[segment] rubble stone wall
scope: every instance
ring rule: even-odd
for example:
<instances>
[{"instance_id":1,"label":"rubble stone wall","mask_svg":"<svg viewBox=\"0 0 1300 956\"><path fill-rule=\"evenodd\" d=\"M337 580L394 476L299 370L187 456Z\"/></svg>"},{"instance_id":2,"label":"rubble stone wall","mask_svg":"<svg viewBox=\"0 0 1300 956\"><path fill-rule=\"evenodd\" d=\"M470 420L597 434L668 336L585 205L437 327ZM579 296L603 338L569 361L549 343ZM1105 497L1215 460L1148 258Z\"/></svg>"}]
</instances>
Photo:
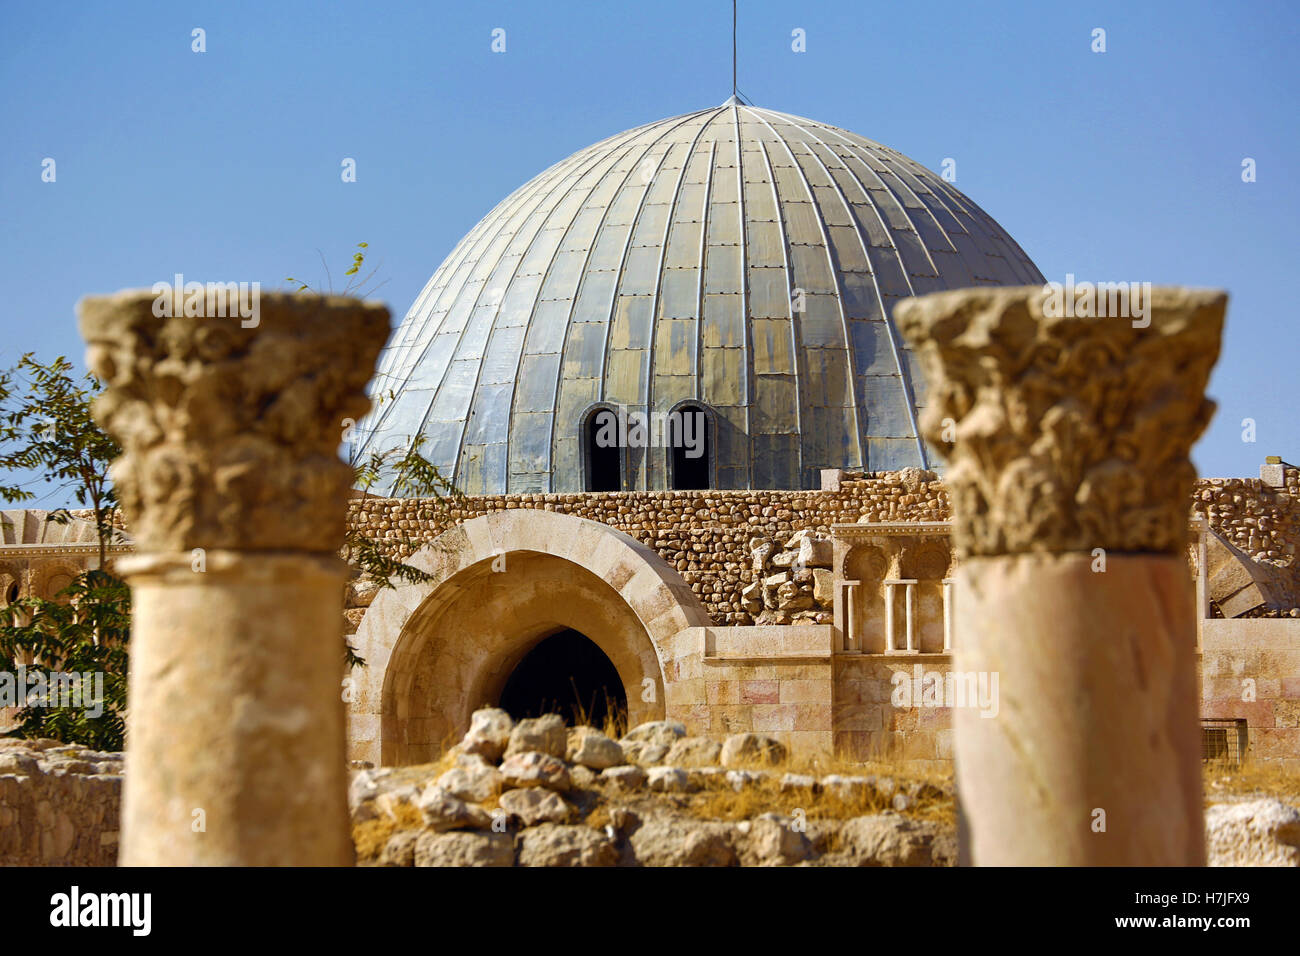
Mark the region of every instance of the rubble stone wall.
<instances>
[{"instance_id":1,"label":"rubble stone wall","mask_svg":"<svg viewBox=\"0 0 1300 956\"><path fill-rule=\"evenodd\" d=\"M117 861L122 775L122 754L97 752L47 739L28 740L0 739L0 866L115 866Z\"/></svg>"},{"instance_id":2,"label":"rubble stone wall","mask_svg":"<svg viewBox=\"0 0 1300 956\"><path fill-rule=\"evenodd\" d=\"M443 510L414 499L356 498L350 503L350 522L363 533L400 550L402 541L427 542L454 524L491 512L530 507L588 518L619 529L651 547L681 573L708 610L715 624L739 626L756 623L761 615L741 592L771 572L754 566L753 549L766 539L782 546L798 531L811 530L823 535L836 523L903 521L944 521L950 519L949 497L942 482L934 473L907 468L900 472L844 473L835 488L819 491L723 491L629 492L469 496L447 502ZM1190 512L1207 517L1210 527L1253 558L1286 570L1300 583L1300 468L1276 465L1280 488L1256 478L1200 479L1196 485ZM809 620L824 606L817 600Z\"/></svg>"}]
</instances>

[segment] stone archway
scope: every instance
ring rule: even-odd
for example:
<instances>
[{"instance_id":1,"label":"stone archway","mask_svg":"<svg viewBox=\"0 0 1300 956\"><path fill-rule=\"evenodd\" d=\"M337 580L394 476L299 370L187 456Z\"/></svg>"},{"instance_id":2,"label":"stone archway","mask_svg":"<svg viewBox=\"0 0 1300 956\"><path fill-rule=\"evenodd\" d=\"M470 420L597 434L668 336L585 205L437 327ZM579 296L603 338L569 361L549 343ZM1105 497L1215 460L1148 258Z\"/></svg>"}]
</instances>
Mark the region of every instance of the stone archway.
<instances>
[{"instance_id":1,"label":"stone archway","mask_svg":"<svg viewBox=\"0 0 1300 956\"><path fill-rule=\"evenodd\" d=\"M677 671L673 638L684 628L710 625L707 613L685 581L651 549L620 531L587 519L531 509L514 509L472 519L444 533L409 560L432 575L432 581L382 591L365 615L353 640L368 666L353 671L349 710L349 756L379 764L406 764L428 760L465 731L474 708L497 703L515 666L543 639L568 628L579 632L599 647L621 678L632 724L664 717ZM644 693L649 679L654 694Z\"/></svg>"}]
</instances>

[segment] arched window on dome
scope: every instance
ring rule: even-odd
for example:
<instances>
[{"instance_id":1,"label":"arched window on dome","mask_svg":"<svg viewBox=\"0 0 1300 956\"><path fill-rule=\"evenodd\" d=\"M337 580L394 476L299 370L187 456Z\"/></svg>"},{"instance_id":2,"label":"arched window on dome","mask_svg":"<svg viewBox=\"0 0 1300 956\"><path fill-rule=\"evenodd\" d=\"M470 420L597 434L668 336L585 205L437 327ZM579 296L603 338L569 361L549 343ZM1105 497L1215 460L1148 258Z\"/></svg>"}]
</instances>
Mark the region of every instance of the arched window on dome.
<instances>
[{"instance_id":1,"label":"arched window on dome","mask_svg":"<svg viewBox=\"0 0 1300 956\"><path fill-rule=\"evenodd\" d=\"M582 428L583 470L585 490L589 492L622 491L621 468L621 449L619 441L618 414L613 408L604 405L592 408L585 417Z\"/></svg>"},{"instance_id":2,"label":"arched window on dome","mask_svg":"<svg viewBox=\"0 0 1300 956\"><path fill-rule=\"evenodd\" d=\"M668 447L670 490L707 490L712 486L713 432L712 416L704 406L693 403L682 403L673 409L668 417L665 435Z\"/></svg>"}]
</instances>

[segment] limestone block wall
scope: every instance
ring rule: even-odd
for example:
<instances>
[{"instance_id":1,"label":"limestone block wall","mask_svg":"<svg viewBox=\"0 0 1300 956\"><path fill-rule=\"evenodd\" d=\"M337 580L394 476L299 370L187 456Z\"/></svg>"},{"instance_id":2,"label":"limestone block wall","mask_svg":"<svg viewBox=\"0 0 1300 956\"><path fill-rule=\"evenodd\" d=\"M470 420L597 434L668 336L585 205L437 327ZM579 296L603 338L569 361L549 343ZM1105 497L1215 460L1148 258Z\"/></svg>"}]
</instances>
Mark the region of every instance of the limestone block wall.
<instances>
[{"instance_id":1,"label":"limestone block wall","mask_svg":"<svg viewBox=\"0 0 1300 956\"><path fill-rule=\"evenodd\" d=\"M944 705L942 695L927 696L927 691L935 687L933 677L945 681L952 668L951 654L927 654L861 655L848 654L835 656L835 747L840 754L862 760L885 759L915 771L950 770L953 752L952 708ZM896 691L906 681L905 695Z\"/></svg>"},{"instance_id":2,"label":"limestone block wall","mask_svg":"<svg viewBox=\"0 0 1300 956\"><path fill-rule=\"evenodd\" d=\"M51 740L28 740L0 739L0 866L60 865L65 866L115 866L117 858L122 776L122 754L101 753Z\"/></svg>"},{"instance_id":3,"label":"limestone block wall","mask_svg":"<svg viewBox=\"0 0 1300 956\"><path fill-rule=\"evenodd\" d=\"M1287 769L1300 769L1300 620L1286 619L1205 620L1202 638L1202 718L1246 719L1248 730L1248 759L1275 763Z\"/></svg>"},{"instance_id":4,"label":"limestone block wall","mask_svg":"<svg viewBox=\"0 0 1300 956\"><path fill-rule=\"evenodd\" d=\"M696 627L685 630L676 637L678 651L689 664L691 679L670 682L667 715L686 723L691 733L722 739L733 733L760 732L776 737L797 753L830 753L833 745L833 651L836 631L832 625L800 624L783 626ZM681 674L680 659L673 672Z\"/></svg>"},{"instance_id":5,"label":"limestone block wall","mask_svg":"<svg viewBox=\"0 0 1300 956\"><path fill-rule=\"evenodd\" d=\"M430 509L412 499L356 498L350 503L350 522L368 536L397 545L403 540L428 541L451 526L480 515L519 508L533 508L585 517L615 527L645 543L679 571L708 610L715 624L739 626L754 624L761 615L741 592L765 576L753 566L755 539L786 541L796 532L807 529L825 535L835 523L906 521L947 521L950 515L948 494L941 480L931 472L906 469L898 472L841 473L821 491L758 491L630 492L467 496L447 503L447 508L431 518L420 514ZM1277 487L1258 478L1202 479L1196 485L1189 511L1206 517L1210 526L1252 556L1288 570L1300 585L1300 469L1290 465L1276 466Z\"/></svg>"}]
</instances>

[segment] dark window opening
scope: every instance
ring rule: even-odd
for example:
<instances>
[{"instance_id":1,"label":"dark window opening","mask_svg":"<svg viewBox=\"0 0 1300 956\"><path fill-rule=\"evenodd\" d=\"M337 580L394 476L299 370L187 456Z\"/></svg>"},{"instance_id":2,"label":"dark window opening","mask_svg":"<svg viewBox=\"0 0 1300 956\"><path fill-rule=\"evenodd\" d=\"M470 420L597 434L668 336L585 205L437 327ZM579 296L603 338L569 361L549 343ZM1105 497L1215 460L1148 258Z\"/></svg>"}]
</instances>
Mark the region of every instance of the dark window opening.
<instances>
[{"instance_id":1,"label":"dark window opening","mask_svg":"<svg viewBox=\"0 0 1300 956\"><path fill-rule=\"evenodd\" d=\"M1201 719L1202 737L1202 755L1204 761L1221 763L1233 766L1240 765L1244 759L1248 743L1248 731L1246 719Z\"/></svg>"},{"instance_id":2,"label":"dark window opening","mask_svg":"<svg viewBox=\"0 0 1300 956\"><path fill-rule=\"evenodd\" d=\"M627 701L622 682L611 661L595 643L577 631L569 629L545 638L526 654L507 680L499 705L517 720L556 712L572 725L586 724L603 728L610 718L622 719L626 713Z\"/></svg>"},{"instance_id":3,"label":"dark window opening","mask_svg":"<svg viewBox=\"0 0 1300 956\"><path fill-rule=\"evenodd\" d=\"M671 490L707 490L710 486L709 462L711 451L709 417L701 407L688 405L676 409L669 417L667 433L669 439Z\"/></svg>"},{"instance_id":4,"label":"dark window opening","mask_svg":"<svg viewBox=\"0 0 1300 956\"><path fill-rule=\"evenodd\" d=\"M598 409L587 417L584 438L586 453L586 490L593 492L621 491L620 450L617 439L617 431L614 412L608 409Z\"/></svg>"}]
</instances>

